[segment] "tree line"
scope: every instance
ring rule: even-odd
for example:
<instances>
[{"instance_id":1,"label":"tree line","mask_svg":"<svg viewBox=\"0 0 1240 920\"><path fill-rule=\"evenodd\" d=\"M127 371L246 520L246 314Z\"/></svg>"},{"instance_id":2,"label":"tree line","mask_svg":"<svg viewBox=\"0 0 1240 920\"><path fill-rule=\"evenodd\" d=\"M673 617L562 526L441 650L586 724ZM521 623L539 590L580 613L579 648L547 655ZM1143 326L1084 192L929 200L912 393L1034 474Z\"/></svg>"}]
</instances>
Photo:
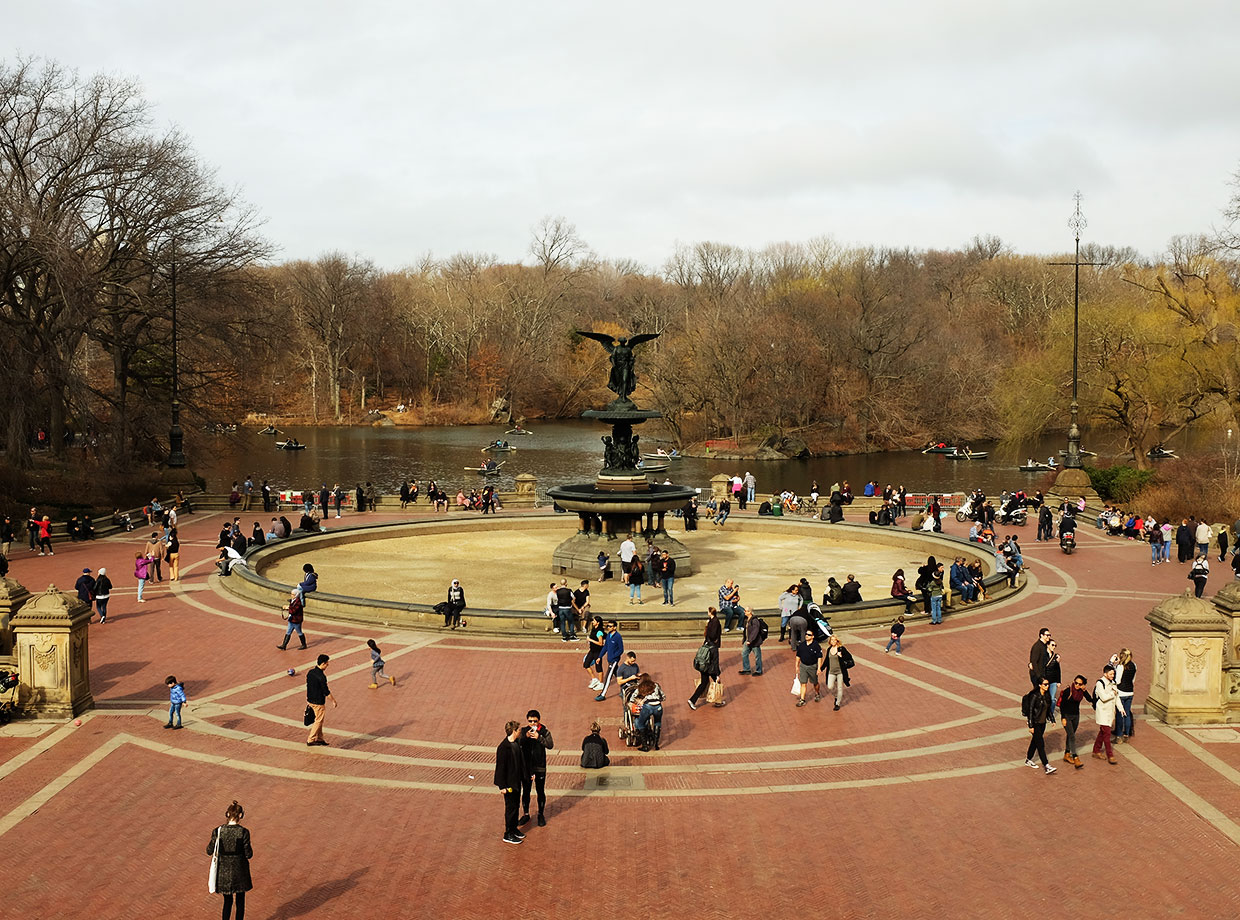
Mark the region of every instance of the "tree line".
<instances>
[{"instance_id":1,"label":"tree line","mask_svg":"<svg viewBox=\"0 0 1240 920\"><path fill-rule=\"evenodd\" d=\"M599 257L565 218L547 217L532 228L527 258L515 264L481 252L422 258L399 270L383 270L360 254L328 253L313 259L273 262L255 212L196 158L190 141L175 131L156 132L138 88L114 77L81 78L50 63L0 64L0 310L6 337L0 380L8 391L0 438L12 464L28 465L33 431L45 427L52 450L62 449L68 431L98 444L99 458L120 463L163 456L171 385L171 287L177 285L181 395L190 424L236 421L251 412L324 423L355 422L403 402L413 419L428 423L486 421L497 406L517 417L568 417L607 401L605 354L576 330L661 333L639 353L637 402L660 409L679 441L795 434L816 449L854 451L911 447L932 439L1004 438L1016 446L1048 429L1064 427L1070 397L1073 278L1065 257L1015 253L999 239L982 235L951 251L846 246L827 238L748 249L715 242L681 245L657 268ZM1137 457L1179 427L1205 421L1234 423L1240 405L1238 240L1229 230L1171 241L1166 255L1151 260L1130 249L1083 245L1080 320L1080 404L1084 421L1119 427ZM1240 196L1225 209L1226 228L1238 226Z\"/></svg>"}]
</instances>

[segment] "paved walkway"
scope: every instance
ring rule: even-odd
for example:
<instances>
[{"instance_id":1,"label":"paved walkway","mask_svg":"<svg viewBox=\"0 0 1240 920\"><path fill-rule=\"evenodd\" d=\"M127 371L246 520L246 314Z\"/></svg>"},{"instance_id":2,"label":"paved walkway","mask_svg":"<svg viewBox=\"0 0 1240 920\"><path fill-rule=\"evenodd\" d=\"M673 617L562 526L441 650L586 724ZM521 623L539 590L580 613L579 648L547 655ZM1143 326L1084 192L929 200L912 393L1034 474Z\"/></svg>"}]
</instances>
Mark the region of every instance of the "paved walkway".
<instances>
[{"instance_id":1,"label":"paved walkway","mask_svg":"<svg viewBox=\"0 0 1240 920\"><path fill-rule=\"evenodd\" d=\"M130 574L135 542L120 538L61 548L49 559L18 551L11 574L36 592L52 581L67 590L83 566L106 565L117 585L107 625L91 629L92 686L99 706L81 724L23 723L0 731L0 841L5 845L3 913L23 917L211 917L220 901L206 892L206 841L232 798L244 803L255 849L249 917L580 917L624 901L641 917L735 917L753 914L882 917L1224 916L1235 911L1238 889L1230 879L1240 851L1240 729L1173 729L1143 720L1116 767L1086 757L1086 768L1046 776L1023 765L1027 733L1019 713L1028 649L1042 624L1055 631L1066 672L1095 678L1106 658L1123 645L1135 650L1140 700L1149 686L1147 610L1187 585L1183 566L1149 566L1147 548L1084 531L1076 556L1029 542L1032 588L1008 602L909 629L901 656L883 654L883 629L846 636L858 664L844 706L793 706L791 654L771 639L763 677L738 677L739 639L725 636L726 709L687 709L694 641L639 638L629 644L670 694L662 751L645 754L613 744L613 767L588 777L577 765L580 741L595 717L616 740L618 703L595 703L575 649L553 641L318 625L309 606L309 650L279 652L280 617L213 590L214 540L223 514L183 518L183 581L154 586L140 607ZM550 759L548 822L518 847L501 844L502 802L490 780L503 722L539 707L558 744ZM320 651L332 655L331 685L341 707L327 712L327 749L304 746L304 671ZM167 673L183 679L192 699L183 732L164 731ZM369 691L368 637L377 639L399 685ZM1062 731L1054 730L1047 748L1062 753Z\"/></svg>"}]
</instances>

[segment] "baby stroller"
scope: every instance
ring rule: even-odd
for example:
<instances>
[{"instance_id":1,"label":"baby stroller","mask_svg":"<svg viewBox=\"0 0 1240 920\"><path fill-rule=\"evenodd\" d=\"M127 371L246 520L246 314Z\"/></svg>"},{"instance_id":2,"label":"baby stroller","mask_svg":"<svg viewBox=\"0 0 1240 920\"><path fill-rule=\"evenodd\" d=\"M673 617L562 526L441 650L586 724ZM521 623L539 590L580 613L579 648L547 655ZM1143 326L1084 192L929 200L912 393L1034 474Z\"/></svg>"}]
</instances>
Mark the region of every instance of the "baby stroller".
<instances>
[{"instance_id":1,"label":"baby stroller","mask_svg":"<svg viewBox=\"0 0 1240 920\"><path fill-rule=\"evenodd\" d=\"M641 708L641 701L637 698L635 688L622 695L622 725L618 733L628 747L639 747L644 751L649 751L652 747L658 751L660 744L662 721L662 707L654 714L646 731L640 733L636 727L637 718Z\"/></svg>"},{"instance_id":2,"label":"baby stroller","mask_svg":"<svg viewBox=\"0 0 1240 920\"><path fill-rule=\"evenodd\" d=\"M833 632L828 620L823 616L821 608L818 604L811 604L807 607L807 617L809 621L809 627L818 639L820 643L825 642L829 639Z\"/></svg>"},{"instance_id":3,"label":"baby stroller","mask_svg":"<svg viewBox=\"0 0 1240 920\"><path fill-rule=\"evenodd\" d=\"M8 694L8 699L0 699L0 725L5 725L13 719L16 713L15 704L16 691L19 681L18 672L0 668L0 694Z\"/></svg>"}]
</instances>

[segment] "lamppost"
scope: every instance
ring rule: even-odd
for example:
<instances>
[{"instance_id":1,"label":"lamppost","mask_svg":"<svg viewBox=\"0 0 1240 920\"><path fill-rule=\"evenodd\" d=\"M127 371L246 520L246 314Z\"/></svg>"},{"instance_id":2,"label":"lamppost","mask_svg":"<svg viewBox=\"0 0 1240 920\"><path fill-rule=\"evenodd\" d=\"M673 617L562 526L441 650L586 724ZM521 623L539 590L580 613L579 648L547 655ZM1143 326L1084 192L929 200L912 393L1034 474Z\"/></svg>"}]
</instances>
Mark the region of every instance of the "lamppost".
<instances>
[{"instance_id":1,"label":"lamppost","mask_svg":"<svg viewBox=\"0 0 1240 920\"><path fill-rule=\"evenodd\" d=\"M169 432L169 453L166 465L171 468L185 468L187 463L183 450L183 433L180 423L178 349L178 324L177 317L176 244L173 240L170 280L171 284L172 366L172 383L171 426Z\"/></svg>"},{"instance_id":2,"label":"lamppost","mask_svg":"<svg viewBox=\"0 0 1240 920\"><path fill-rule=\"evenodd\" d=\"M1064 469L1081 469L1080 431L1078 423L1079 339L1079 270L1082 265L1096 265L1101 263L1080 263L1080 242L1081 232L1088 224L1082 213L1080 206L1082 195L1078 190L1074 196L1075 210L1068 222L1069 228L1073 230L1075 242L1074 262L1070 263L1047 263L1059 266L1070 265L1074 267L1073 357L1072 362L1072 401L1070 407L1070 424L1067 437L1067 450L1064 465Z\"/></svg>"}]
</instances>

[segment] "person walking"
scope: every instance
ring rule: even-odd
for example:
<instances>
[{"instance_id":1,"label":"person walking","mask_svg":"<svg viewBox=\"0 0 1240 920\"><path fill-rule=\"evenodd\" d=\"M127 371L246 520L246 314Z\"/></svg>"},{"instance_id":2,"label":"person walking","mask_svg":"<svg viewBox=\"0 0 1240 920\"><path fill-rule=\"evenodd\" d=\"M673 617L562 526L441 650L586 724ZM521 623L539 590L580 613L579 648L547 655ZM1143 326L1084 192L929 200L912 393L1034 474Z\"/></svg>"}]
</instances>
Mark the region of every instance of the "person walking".
<instances>
[{"instance_id":1,"label":"person walking","mask_svg":"<svg viewBox=\"0 0 1240 920\"><path fill-rule=\"evenodd\" d=\"M1049 657L1048 646L1052 639L1050 628L1042 627L1039 631L1038 637L1031 648L1029 658L1029 675L1032 686L1037 687L1046 673L1046 667Z\"/></svg>"},{"instance_id":2,"label":"person walking","mask_svg":"<svg viewBox=\"0 0 1240 920\"><path fill-rule=\"evenodd\" d=\"M1200 599L1203 595L1209 575L1209 562L1205 553L1199 553L1194 561L1187 578L1194 583L1194 596Z\"/></svg>"},{"instance_id":3,"label":"person walking","mask_svg":"<svg viewBox=\"0 0 1240 920\"><path fill-rule=\"evenodd\" d=\"M39 555L42 556L46 553L48 555L56 555L52 549L51 536L52 526L49 515L44 515L38 522L38 537Z\"/></svg>"},{"instance_id":4,"label":"person walking","mask_svg":"<svg viewBox=\"0 0 1240 920\"><path fill-rule=\"evenodd\" d=\"M766 622L755 615L752 607L746 607L744 611L744 617L742 651L742 667L739 673L743 675L761 676L763 674L762 645L768 635L768 628ZM754 653L754 670L750 669L750 652Z\"/></svg>"},{"instance_id":5,"label":"person walking","mask_svg":"<svg viewBox=\"0 0 1240 920\"><path fill-rule=\"evenodd\" d=\"M96 587L97 581L91 574L90 568L83 568L82 573L77 580L74 585L77 596L89 609L94 601Z\"/></svg>"},{"instance_id":6,"label":"person walking","mask_svg":"<svg viewBox=\"0 0 1240 920\"><path fill-rule=\"evenodd\" d=\"M827 672L826 689L830 692L834 685L835 695L834 710L838 711L841 706L844 694L844 688L850 684L849 671L856 665L853 658L838 635L832 635L828 641L828 647L822 669Z\"/></svg>"},{"instance_id":7,"label":"person walking","mask_svg":"<svg viewBox=\"0 0 1240 920\"><path fill-rule=\"evenodd\" d=\"M326 704L329 699L335 709L339 705L329 689L326 673L331 658L325 654L320 654L317 658L316 665L307 671L307 705L313 717L306 742L307 746L327 746L328 742L323 737Z\"/></svg>"},{"instance_id":8,"label":"person walking","mask_svg":"<svg viewBox=\"0 0 1240 920\"><path fill-rule=\"evenodd\" d=\"M660 577L662 582L664 605L674 606L674 586L676 566L676 561L671 557L669 552L664 550L661 555Z\"/></svg>"},{"instance_id":9,"label":"person walking","mask_svg":"<svg viewBox=\"0 0 1240 920\"><path fill-rule=\"evenodd\" d=\"M823 655L816 632L810 631L801 640L795 650L798 661L798 696L797 707L803 707L806 703L807 688L812 683L815 689L814 702L821 701L821 691L819 677Z\"/></svg>"},{"instance_id":10,"label":"person walking","mask_svg":"<svg viewBox=\"0 0 1240 920\"><path fill-rule=\"evenodd\" d=\"M633 604L635 599L638 606L643 604L641 589L646 577L647 570L640 556L635 555L631 561L625 575L629 589L629 605ZM651 568L652 574L655 569Z\"/></svg>"},{"instance_id":11,"label":"person walking","mask_svg":"<svg viewBox=\"0 0 1240 920\"><path fill-rule=\"evenodd\" d=\"M1061 681L1061 664L1057 649L1057 642L1052 638L1047 644L1047 660L1044 675L1049 685L1048 691L1050 704L1047 721L1052 724L1057 721L1056 717L1055 708Z\"/></svg>"},{"instance_id":12,"label":"person walking","mask_svg":"<svg viewBox=\"0 0 1240 920\"><path fill-rule=\"evenodd\" d=\"M885 653L889 651L894 643L897 654L902 654L901 640L905 630L904 619L904 615L899 615L893 623L890 629L890 638L884 649Z\"/></svg>"},{"instance_id":13,"label":"person walking","mask_svg":"<svg viewBox=\"0 0 1240 920\"><path fill-rule=\"evenodd\" d=\"M1096 724L1099 728L1094 742L1092 756L1098 759L1104 759L1102 752L1105 747L1105 758L1112 766L1118 763L1114 755L1111 738L1112 727L1115 721L1118 698L1118 690L1115 680L1115 666L1108 662L1103 668L1103 673L1096 683L1093 691Z\"/></svg>"},{"instance_id":14,"label":"person walking","mask_svg":"<svg viewBox=\"0 0 1240 920\"><path fill-rule=\"evenodd\" d=\"M536 794L538 827L546 826L545 812L546 798L545 785L547 770L546 751L554 749L552 734L542 722L539 710L532 709L527 712L527 725L520 729L519 739L524 765L521 783L521 794L522 816L517 823L519 828L530 822L531 792Z\"/></svg>"},{"instance_id":15,"label":"person walking","mask_svg":"<svg viewBox=\"0 0 1240 920\"><path fill-rule=\"evenodd\" d=\"M235 920L244 920L246 892L253 890L249 862L254 857L249 831L239 823L244 818L244 809L235 799L225 811L226 823L213 831L206 851L213 859L209 890L223 896L222 920L228 920L232 916L234 901L236 905Z\"/></svg>"},{"instance_id":16,"label":"person walking","mask_svg":"<svg viewBox=\"0 0 1240 920\"><path fill-rule=\"evenodd\" d=\"M458 579L453 579L447 593L448 612L445 616L445 626L450 622L453 630L461 626L461 615L467 604L463 589ZM572 638L576 640L575 631ZM571 608L571 591L570 596L570 610Z\"/></svg>"},{"instance_id":17,"label":"person walking","mask_svg":"<svg viewBox=\"0 0 1240 920\"><path fill-rule=\"evenodd\" d=\"M601 617L594 614L589 620L589 624L586 628L588 645L587 650L583 658L582 667L590 673L589 689L600 692L604 687L602 680L602 663L604 659L604 647L606 636L606 629Z\"/></svg>"},{"instance_id":18,"label":"person walking","mask_svg":"<svg viewBox=\"0 0 1240 920\"><path fill-rule=\"evenodd\" d=\"M1136 668L1130 648L1123 648L1110 661L1116 668L1117 698L1117 715L1115 736L1113 740L1115 744L1131 743L1134 725L1132 712L1134 693L1134 681Z\"/></svg>"},{"instance_id":19,"label":"person walking","mask_svg":"<svg viewBox=\"0 0 1240 920\"><path fill-rule=\"evenodd\" d=\"M387 676L384 672L385 663L382 657L381 652L374 639L369 639L367 643L372 660L372 678L368 689L377 689L381 679L389 682L394 687L396 682L394 677Z\"/></svg>"},{"instance_id":20,"label":"person walking","mask_svg":"<svg viewBox=\"0 0 1240 920\"><path fill-rule=\"evenodd\" d=\"M607 660L607 674L602 687L595 698L596 702L603 702L612 679L617 673L624 651L623 640L616 620L608 620L605 624L605 636L603 650Z\"/></svg>"},{"instance_id":21,"label":"person walking","mask_svg":"<svg viewBox=\"0 0 1240 920\"><path fill-rule=\"evenodd\" d=\"M169 716L164 728L178 730L182 728L181 708L189 701L183 685L175 676L170 675L164 680L169 689L170 697Z\"/></svg>"},{"instance_id":22,"label":"person walking","mask_svg":"<svg viewBox=\"0 0 1240 920\"><path fill-rule=\"evenodd\" d=\"M527 773L519 737L520 724L512 719L505 724L505 737L496 748L496 764L493 782L500 790L504 799L505 830L502 840L507 843L520 844L525 836L518 828L518 815L522 785Z\"/></svg>"},{"instance_id":23,"label":"person walking","mask_svg":"<svg viewBox=\"0 0 1240 920\"><path fill-rule=\"evenodd\" d=\"M302 593L298 588L293 588L291 592L289 601L282 611L283 617L287 622L286 632L282 642L276 646L281 650L286 650L289 639L295 631L298 635L301 649L307 648L307 643L303 632L304 610L304 601Z\"/></svg>"},{"instance_id":24,"label":"person walking","mask_svg":"<svg viewBox=\"0 0 1240 920\"><path fill-rule=\"evenodd\" d=\"M142 553L135 553L134 576L138 583L137 602L142 603L146 602L143 596L145 585L150 573L150 559Z\"/></svg>"},{"instance_id":25,"label":"person walking","mask_svg":"<svg viewBox=\"0 0 1240 920\"><path fill-rule=\"evenodd\" d=\"M106 568L100 568L94 587L94 597L96 608L100 618L100 626L106 622L107 610L112 584L106 573Z\"/></svg>"},{"instance_id":26,"label":"person walking","mask_svg":"<svg viewBox=\"0 0 1240 920\"><path fill-rule=\"evenodd\" d=\"M1043 677L1038 686L1031 689L1022 700L1022 712L1026 717L1031 736L1024 765L1035 768L1040 764L1032 758L1037 754L1046 775L1054 774L1057 769L1049 764L1045 749L1044 734L1050 710L1049 682Z\"/></svg>"},{"instance_id":27,"label":"person walking","mask_svg":"<svg viewBox=\"0 0 1240 920\"><path fill-rule=\"evenodd\" d=\"M1078 754L1076 736L1079 726L1081 700L1086 701L1093 705L1094 699L1086 687L1086 678L1082 675L1077 675L1069 686L1065 686L1058 698L1060 716L1065 732L1065 740L1064 761L1073 764L1076 769L1080 769L1084 766Z\"/></svg>"},{"instance_id":28,"label":"person walking","mask_svg":"<svg viewBox=\"0 0 1240 920\"><path fill-rule=\"evenodd\" d=\"M708 608L708 617L704 632L704 643L695 657L695 667L701 675L699 683L688 701L690 708L696 711L697 701L720 676L719 651L722 639L722 628L717 616L717 609L712 606Z\"/></svg>"}]
</instances>

